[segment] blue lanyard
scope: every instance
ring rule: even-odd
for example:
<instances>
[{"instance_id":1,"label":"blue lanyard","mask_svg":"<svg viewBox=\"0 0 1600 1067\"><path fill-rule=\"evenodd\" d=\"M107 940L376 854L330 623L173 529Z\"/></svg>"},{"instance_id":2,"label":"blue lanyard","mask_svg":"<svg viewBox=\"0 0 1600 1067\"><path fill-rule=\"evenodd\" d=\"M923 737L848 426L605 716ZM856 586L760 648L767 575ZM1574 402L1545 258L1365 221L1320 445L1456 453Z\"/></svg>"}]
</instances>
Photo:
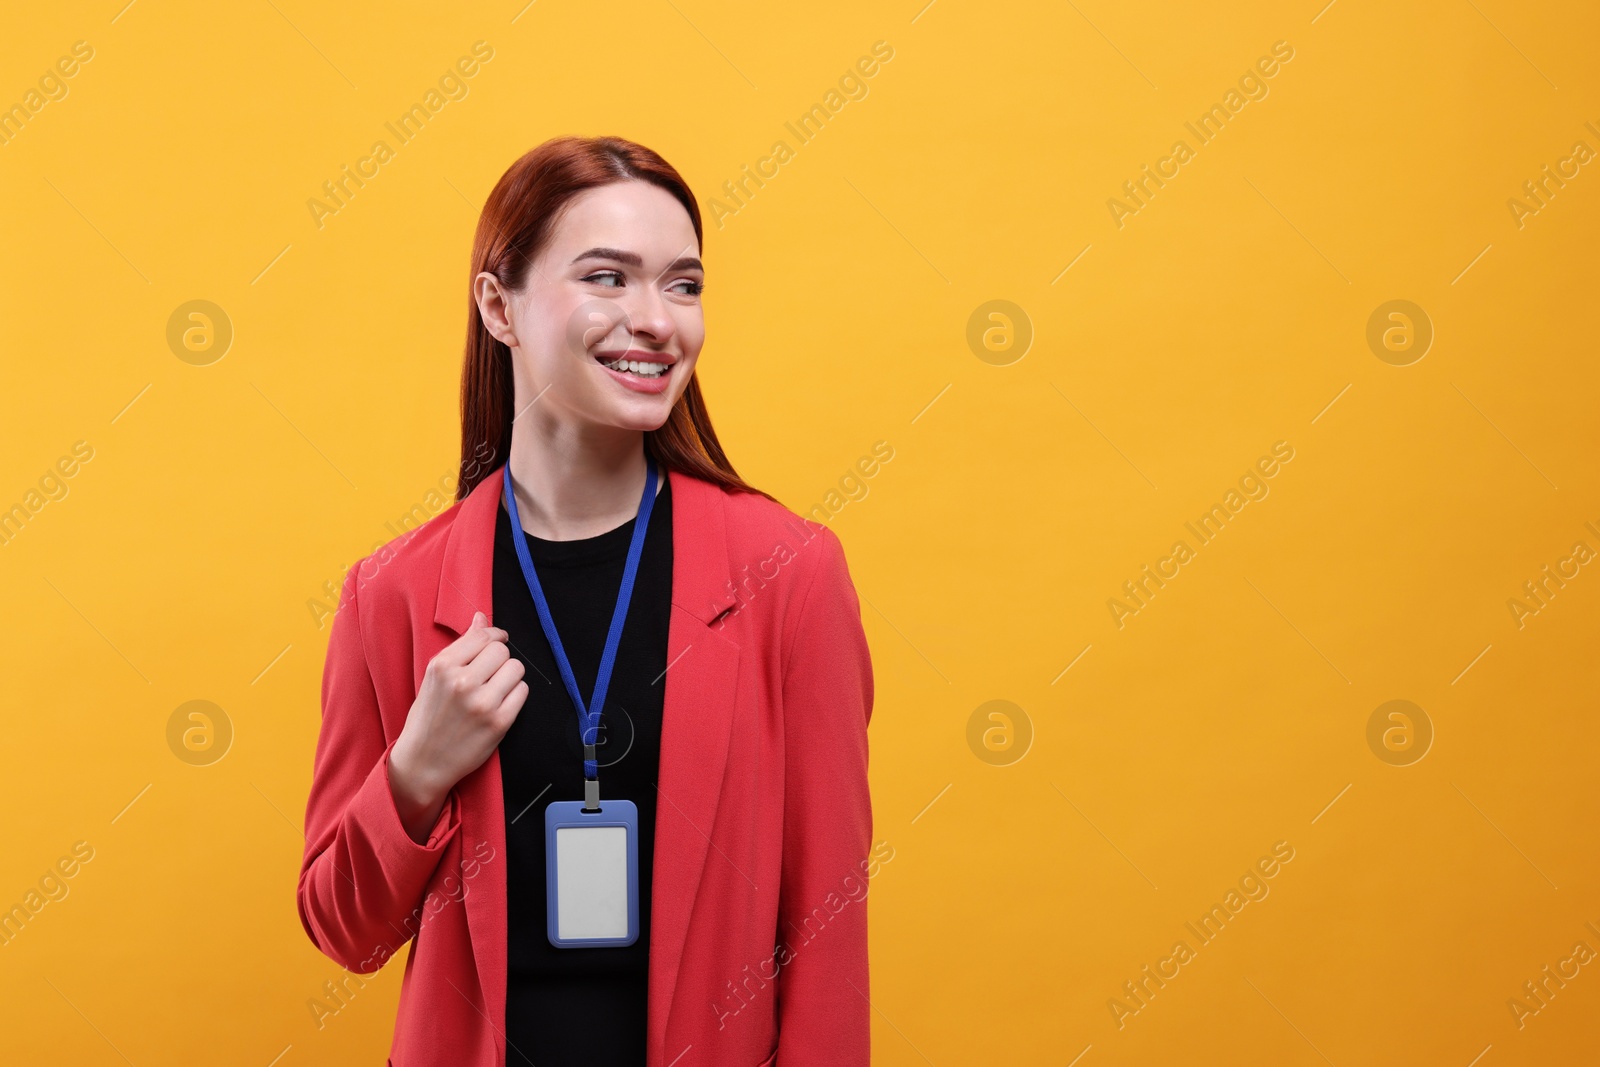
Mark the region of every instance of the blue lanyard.
<instances>
[{"instance_id":1,"label":"blue lanyard","mask_svg":"<svg viewBox=\"0 0 1600 1067\"><path fill-rule=\"evenodd\" d=\"M647 479L635 521L621 585L598 671L590 704L586 708L539 581L526 542L513 492L509 463L504 467L503 492L513 531L515 548L526 583L534 600L540 622L578 716L585 755L584 768L587 796L592 806L598 799L596 744L601 715L634 585L656 492L657 476L655 461L646 453Z\"/></svg>"}]
</instances>

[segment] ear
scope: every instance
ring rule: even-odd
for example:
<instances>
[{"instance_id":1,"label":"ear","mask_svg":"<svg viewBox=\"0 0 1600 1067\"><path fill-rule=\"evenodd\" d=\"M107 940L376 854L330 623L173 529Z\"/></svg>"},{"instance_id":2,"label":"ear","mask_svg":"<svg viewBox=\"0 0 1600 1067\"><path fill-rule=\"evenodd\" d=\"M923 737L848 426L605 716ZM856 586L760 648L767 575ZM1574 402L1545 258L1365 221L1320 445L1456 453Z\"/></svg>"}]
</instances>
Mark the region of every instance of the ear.
<instances>
[{"instance_id":1,"label":"ear","mask_svg":"<svg viewBox=\"0 0 1600 1067\"><path fill-rule=\"evenodd\" d=\"M511 318L511 295L496 276L489 272L480 272L473 281L473 294L483 323L493 337L510 347L514 347L518 344Z\"/></svg>"}]
</instances>

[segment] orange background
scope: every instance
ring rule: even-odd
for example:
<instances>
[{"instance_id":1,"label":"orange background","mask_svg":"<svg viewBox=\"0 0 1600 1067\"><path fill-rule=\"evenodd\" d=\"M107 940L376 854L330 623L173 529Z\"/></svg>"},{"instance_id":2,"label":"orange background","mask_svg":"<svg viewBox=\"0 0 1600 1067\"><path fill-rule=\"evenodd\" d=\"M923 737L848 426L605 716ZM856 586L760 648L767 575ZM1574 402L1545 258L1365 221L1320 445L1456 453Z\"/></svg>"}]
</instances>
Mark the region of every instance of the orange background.
<instances>
[{"instance_id":1,"label":"orange background","mask_svg":"<svg viewBox=\"0 0 1600 1067\"><path fill-rule=\"evenodd\" d=\"M1577 3L1113 5L854 3L793 12L729 3L390 5L108 2L13 11L0 42L0 106L21 102L80 40L93 50L0 144L0 194L10 206L0 267L0 507L25 509L0 546L7 624L0 907L22 906L59 859L74 871L0 951L0 1062L293 1064L379 1062L388 1047L402 967L393 964L322 1022L309 1005L341 971L306 940L293 906L327 632L313 602L453 474L469 241L482 199L514 157L555 134L621 134L657 148L687 176L708 215L708 342L699 371L721 435L741 473L801 512L828 501L861 597L879 688L871 735L876 837L895 848L872 887L873 1056L878 1064L1541 1064L1585 1062L1600 1037L1600 975L1582 963L1535 1015L1522 985L1599 941L1600 869L1592 846L1598 577L1580 561L1539 611L1518 619L1507 602L1600 534L1593 326L1600 178L1585 160L1535 203L1523 185L1600 144L1595 11ZM493 55L320 227L307 205L480 40ZM1206 544L1186 530L1280 442L1293 452ZM1283 861L1210 944L1188 930L1282 841ZM1108 603L1182 540L1193 554L1120 625ZM1368 319L1394 299L1421 310L1377 325L1433 334L1428 348L1368 346ZM735 211L710 204L783 139L790 153ZM169 320L194 299L213 303L211 341L169 344ZM1124 991L1182 940L1193 956L1141 1004ZM215 705L209 736L168 732L177 708L197 699ZM825 127L805 144L785 128L837 89ZM1226 96L1279 41L1293 56L1233 100ZM1124 189L1149 164L1170 174L1135 206ZM1186 128L1217 103L1228 119L1207 144ZM858 82L842 79L880 40L893 54ZM881 441L894 452L869 480L849 473ZM1161 165L1181 138L1192 158Z\"/></svg>"}]
</instances>

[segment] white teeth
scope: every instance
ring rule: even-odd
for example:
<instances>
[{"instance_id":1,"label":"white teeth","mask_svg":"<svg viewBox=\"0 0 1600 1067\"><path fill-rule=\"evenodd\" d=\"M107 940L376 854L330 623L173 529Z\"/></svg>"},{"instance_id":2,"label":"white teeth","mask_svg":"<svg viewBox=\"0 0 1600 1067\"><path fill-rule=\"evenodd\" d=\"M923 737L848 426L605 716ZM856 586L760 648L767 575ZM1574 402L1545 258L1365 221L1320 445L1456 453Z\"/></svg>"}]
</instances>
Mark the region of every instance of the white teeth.
<instances>
[{"instance_id":1,"label":"white teeth","mask_svg":"<svg viewBox=\"0 0 1600 1067\"><path fill-rule=\"evenodd\" d=\"M669 364L640 361L618 360L618 361L601 364L609 369L631 372L647 378L659 377L667 371Z\"/></svg>"}]
</instances>

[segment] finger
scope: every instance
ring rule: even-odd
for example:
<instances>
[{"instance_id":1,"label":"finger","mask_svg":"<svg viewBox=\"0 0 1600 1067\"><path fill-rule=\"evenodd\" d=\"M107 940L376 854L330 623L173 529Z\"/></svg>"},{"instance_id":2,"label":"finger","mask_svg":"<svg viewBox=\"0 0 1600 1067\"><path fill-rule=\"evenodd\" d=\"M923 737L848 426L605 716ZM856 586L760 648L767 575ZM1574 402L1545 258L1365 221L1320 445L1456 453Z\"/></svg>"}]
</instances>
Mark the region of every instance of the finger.
<instances>
[{"instance_id":1,"label":"finger","mask_svg":"<svg viewBox=\"0 0 1600 1067\"><path fill-rule=\"evenodd\" d=\"M471 686L482 686L511 656L507 644L499 641L488 641L471 660L462 667L463 675Z\"/></svg>"},{"instance_id":2,"label":"finger","mask_svg":"<svg viewBox=\"0 0 1600 1067\"><path fill-rule=\"evenodd\" d=\"M507 720L507 730L522 708L529 693L529 688L526 681L519 681L510 691L501 703L495 717Z\"/></svg>"},{"instance_id":3,"label":"finger","mask_svg":"<svg viewBox=\"0 0 1600 1067\"><path fill-rule=\"evenodd\" d=\"M505 629L492 626L482 612L476 612L475 617L475 627L479 629L492 640L504 642L508 640L508 634Z\"/></svg>"},{"instance_id":4,"label":"finger","mask_svg":"<svg viewBox=\"0 0 1600 1067\"><path fill-rule=\"evenodd\" d=\"M515 658L508 658L483 682L484 700L492 706L498 706L525 676L525 669L521 661Z\"/></svg>"},{"instance_id":5,"label":"finger","mask_svg":"<svg viewBox=\"0 0 1600 1067\"><path fill-rule=\"evenodd\" d=\"M472 661L482 649L492 642L504 642L509 639L506 631L488 626L482 612L477 612L474 617L474 625L453 642L445 647L436 657L451 665L461 665Z\"/></svg>"}]
</instances>

